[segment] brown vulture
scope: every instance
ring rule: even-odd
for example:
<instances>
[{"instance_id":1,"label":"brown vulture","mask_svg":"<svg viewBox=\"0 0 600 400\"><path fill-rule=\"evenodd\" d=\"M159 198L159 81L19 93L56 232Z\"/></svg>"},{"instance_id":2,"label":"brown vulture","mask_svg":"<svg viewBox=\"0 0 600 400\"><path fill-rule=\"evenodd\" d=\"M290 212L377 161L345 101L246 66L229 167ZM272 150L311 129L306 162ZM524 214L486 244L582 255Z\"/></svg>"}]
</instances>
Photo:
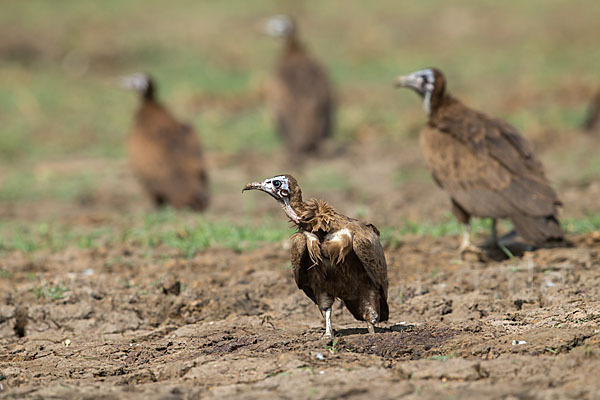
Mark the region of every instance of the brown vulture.
<instances>
[{"instance_id":1,"label":"brown vulture","mask_svg":"<svg viewBox=\"0 0 600 400\"><path fill-rule=\"evenodd\" d=\"M600 91L594 96L590 105L587 118L584 124L584 129L588 131L600 130Z\"/></svg>"},{"instance_id":2,"label":"brown vulture","mask_svg":"<svg viewBox=\"0 0 600 400\"><path fill-rule=\"evenodd\" d=\"M176 208L189 208L199 211L203 210L208 206L209 198L208 177L201 144L196 133L192 127L176 120L171 114L156 98L156 88L152 79L147 75L138 73L122 79L122 86L139 92L141 103L128 138L128 147L130 162L136 175L157 206L169 204Z\"/></svg>"},{"instance_id":3,"label":"brown vulture","mask_svg":"<svg viewBox=\"0 0 600 400\"><path fill-rule=\"evenodd\" d=\"M443 74L439 70L431 68L397 78L396 86L413 89L423 98L425 110L430 118L420 135L420 143L426 163L436 181L451 197L453 215L465 226L463 238L460 248L461 253L468 251L481 252L470 241L470 217L492 217L492 240L497 245L496 222L497 218L509 218L513 223L517 232L529 245L540 245L553 241L562 241L563 233L557 218L557 208L561 203L545 175L542 164L535 156L529 143L513 126L503 120L485 115L466 106L448 94Z\"/></svg>"},{"instance_id":4,"label":"brown vulture","mask_svg":"<svg viewBox=\"0 0 600 400\"><path fill-rule=\"evenodd\" d=\"M367 321L369 333L374 333L374 323L388 320L389 310L387 302L388 283L386 262L384 252L379 240L379 232L375 226L342 215L324 201L315 199L303 201L301 190L295 178L289 175L279 175L261 182L248 183L243 190L261 190L275 198L298 230L292 237L291 254L291 262L296 284L325 314L326 326L325 336L332 336L331 311L335 298L341 299L346 307L357 320Z\"/></svg>"},{"instance_id":5,"label":"brown vulture","mask_svg":"<svg viewBox=\"0 0 600 400\"><path fill-rule=\"evenodd\" d=\"M298 39L297 27L289 16L279 15L268 20L266 30L269 35L284 38L284 48L269 86L268 91L268 99L275 117L278 131L290 153L295 157L317 151L323 140L331 135L334 110L334 99L328 76L324 68L308 54L305 48Z\"/></svg>"}]
</instances>

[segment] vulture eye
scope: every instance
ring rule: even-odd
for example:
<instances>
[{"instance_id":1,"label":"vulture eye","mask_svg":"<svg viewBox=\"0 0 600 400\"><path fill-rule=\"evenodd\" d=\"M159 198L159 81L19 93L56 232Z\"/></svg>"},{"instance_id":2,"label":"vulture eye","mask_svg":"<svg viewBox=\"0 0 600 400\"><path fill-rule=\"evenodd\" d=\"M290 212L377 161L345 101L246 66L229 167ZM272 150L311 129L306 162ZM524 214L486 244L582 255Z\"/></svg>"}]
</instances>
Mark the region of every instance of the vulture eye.
<instances>
[{"instance_id":1,"label":"vulture eye","mask_svg":"<svg viewBox=\"0 0 600 400\"><path fill-rule=\"evenodd\" d=\"M273 181L272 183L275 188L279 188L281 185L281 181L277 180Z\"/></svg>"}]
</instances>

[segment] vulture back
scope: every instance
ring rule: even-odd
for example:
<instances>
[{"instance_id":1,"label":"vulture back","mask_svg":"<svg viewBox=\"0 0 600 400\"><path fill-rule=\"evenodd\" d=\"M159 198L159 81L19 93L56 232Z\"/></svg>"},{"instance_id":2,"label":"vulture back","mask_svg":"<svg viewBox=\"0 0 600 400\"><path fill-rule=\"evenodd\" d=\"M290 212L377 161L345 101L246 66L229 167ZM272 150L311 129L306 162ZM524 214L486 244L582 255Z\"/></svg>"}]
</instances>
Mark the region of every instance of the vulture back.
<instances>
[{"instance_id":1,"label":"vulture back","mask_svg":"<svg viewBox=\"0 0 600 400\"><path fill-rule=\"evenodd\" d=\"M197 135L191 126L178 122L168 111L165 107L154 100L144 100L136 115L134 125L129 134L128 143L130 162L135 173L157 206L169 204L177 208L188 207L198 211L204 210L208 206L209 198L208 176L201 145Z\"/></svg>"},{"instance_id":2,"label":"vulture back","mask_svg":"<svg viewBox=\"0 0 600 400\"><path fill-rule=\"evenodd\" d=\"M333 128L334 100L331 86L326 71L319 63L309 56L303 47L295 38L287 38L286 46L278 64L269 89L269 99L276 118L277 128L291 154L304 154L316 151L323 140L330 136Z\"/></svg>"}]
</instances>

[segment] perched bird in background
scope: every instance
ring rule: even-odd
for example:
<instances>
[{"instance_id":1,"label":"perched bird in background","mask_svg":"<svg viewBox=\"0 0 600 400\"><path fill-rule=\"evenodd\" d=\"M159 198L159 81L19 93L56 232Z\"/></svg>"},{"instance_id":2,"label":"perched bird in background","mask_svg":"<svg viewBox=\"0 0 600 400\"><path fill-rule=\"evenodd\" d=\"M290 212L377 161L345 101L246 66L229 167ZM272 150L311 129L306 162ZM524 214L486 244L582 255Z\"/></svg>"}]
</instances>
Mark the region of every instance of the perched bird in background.
<instances>
[{"instance_id":1,"label":"perched bird in background","mask_svg":"<svg viewBox=\"0 0 600 400\"><path fill-rule=\"evenodd\" d=\"M600 131L600 91L594 96L589 107L588 116L583 126L585 130L590 131Z\"/></svg>"},{"instance_id":2,"label":"perched bird in background","mask_svg":"<svg viewBox=\"0 0 600 400\"><path fill-rule=\"evenodd\" d=\"M266 25L266 32L272 36L284 38L284 47L268 89L269 102L274 112L279 133L282 137L289 152L295 157L316 152L324 139L330 136L333 127L334 109L334 95L325 69L307 53L305 48L298 39L298 30L296 25L290 17L285 15L278 15L269 19Z\"/></svg>"},{"instance_id":3,"label":"perched bird in background","mask_svg":"<svg viewBox=\"0 0 600 400\"><path fill-rule=\"evenodd\" d=\"M397 78L395 86L409 88L415 91L423 98L425 110L430 119L420 134L420 142L426 163L436 182L451 196L452 212L465 228L460 250L461 254L466 251L481 252L470 243L470 217L492 217L492 240L497 245L496 222L497 218L509 218L513 223L518 234L530 245L542 245L554 241L563 241L563 232L557 218L557 208L561 203L545 175L543 167L533 153L531 145L512 125L500 119L491 117L467 107L447 93L445 78L439 70L430 68Z\"/></svg>"},{"instance_id":4,"label":"perched bird in background","mask_svg":"<svg viewBox=\"0 0 600 400\"><path fill-rule=\"evenodd\" d=\"M141 104L135 117L134 125L128 137L128 146L130 161L135 173L157 206L169 204L176 208L189 208L199 211L205 210L209 203L209 188L208 176L201 145L197 135L192 127L176 120L171 114L156 98L156 87L151 77L145 74L139 73L123 78L122 86L137 91L140 96Z\"/></svg>"},{"instance_id":5,"label":"perched bird in background","mask_svg":"<svg viewBox=\"0 0 600 400\"><path fill-rule=\"evenodd\" d=\"M261 182L248 183L242 191L249 190L261 190L275 198L291 221L295 224L299 231L292 236L291 255L292 268L297 286L325 313L326 327L325 336L332 336L331 313L335 298L341 299L346 307L357 320L367 321L369 333L374 333L374 323L388 320L389 310L387 302L388 282L386 262L383 249L379 240L379 232L375 226L342 215L324 201L313 199L303 202L301 190L295 178L289 175L279 175Z\"/></svg>"}]
</instances>

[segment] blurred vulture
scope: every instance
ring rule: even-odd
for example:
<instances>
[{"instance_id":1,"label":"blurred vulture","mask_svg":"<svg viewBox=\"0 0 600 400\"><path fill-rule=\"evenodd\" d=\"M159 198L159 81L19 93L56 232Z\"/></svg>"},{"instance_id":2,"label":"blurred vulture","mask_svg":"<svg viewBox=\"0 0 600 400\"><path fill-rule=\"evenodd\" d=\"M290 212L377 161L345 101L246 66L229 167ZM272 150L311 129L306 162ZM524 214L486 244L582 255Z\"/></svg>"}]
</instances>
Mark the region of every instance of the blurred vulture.
<instances>
[{"instance_id":1,"label":"blurred vulture","mask_svg":"<svg viewBox=\"0 0 600 400\"><path fill-rule=\"evenodd\" d=\"M491 117L469 108L447 93L444 75L438 69L425 69L397 79L396 86L413 89L423 98L425 110L430 118L420 135L420 142L426 163L433 175L434 180L451 196L453 214L466 226L459 251L481 251L470 243L470 217L492 217L492 239L497 245L496 222L498 218L511 218L518 234L529 244L541 245L551 241L560 241L563 237L563 232L557 219L557 207L561 204L545 175L543 167L533 153L531 146L512 125L500 119Z\"/></svg>"},{"instance_id":2,"label":"blurred vulture","mask_svg":"<svg viewBox=\"0 0 600 400\"><path fill-rule=\"evenodd\" d=\"M387 301L388 283L386 262L383 249L379 240L379 232L374 226L345 216L339 213L324 201L313 199L303 202L301 190L294 177L287 175L281 175L266 180L247 184L243 190L262 190L277 200L290 220L298 227L297 233L292 236L291 257L292 268L297 286L325 313L326 330L325 335L332 336L331 311L335 298L341 299L346 307L357 320L367 321L369 333L374 333L374 324L379 321L387 321L389 312Z\"/></svg>"},{"instance_id":3,"label":"blurred vulture","mask_svg":"<svg viewBox=\"0 0 600 400\"><path fill-rule=\"evenodd\" d=\"M589 109L587 118L584 124L584 129L588 131L595 131L600 130L600 91L599 91L592 100Z\"/></svg>"},{"instance_id":4,"label":"blurred vulture","mask_svg":"<svg viewBox=\"0 0 600 400\"><path fill-rule=\"evenodd\" d=\"M324 139L331 135L333 122L334 106L333 94L327 74L324 68L309 55L299 40L296 26L290 16L280 15L271 18L267 23L266 28L268 35L284 38L284 48L269 86L268 95L270 104L275 115L278 130L283 139L288 150L294 157L316 152Z\"/></svg>"},{"instance_id":5,"label":"blurred vulture","mask_svg":"<svg viewBox=\"0 0 600 400\"><path fill-rule=\"evenodd\" d=\"M151 78L144 74L135 74L122 79L122 85L138 92L142 101L135 117L134 125L129 134L128 145L130 161L135 173L157 206L169 204L177 208L189 208L199 211L204 210L209 202L208 178L201 145L193 128L176 120L166 108L157 101L155 84Z\"/></svg>"}]
</instances>

